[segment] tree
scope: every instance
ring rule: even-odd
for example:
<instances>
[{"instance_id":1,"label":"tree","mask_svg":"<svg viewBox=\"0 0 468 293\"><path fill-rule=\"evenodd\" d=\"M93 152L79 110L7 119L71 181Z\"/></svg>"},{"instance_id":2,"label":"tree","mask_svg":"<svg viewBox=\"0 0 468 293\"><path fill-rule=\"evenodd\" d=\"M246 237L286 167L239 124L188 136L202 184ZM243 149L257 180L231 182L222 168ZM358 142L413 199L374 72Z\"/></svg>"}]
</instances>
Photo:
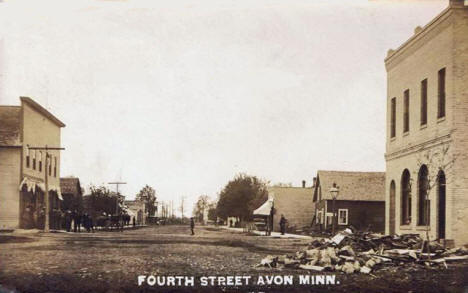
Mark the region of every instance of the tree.
<instances>
[{"instance_id":1,"label":"tree","mask_svg":"<svg viewBox=\"0 0 468 293\"><path fill-rule=\"evenodd\" d=\"M426 226L426 240L429 244L430 216L430 198L431 190L439 184L440 177L443 176L445 181L445 175L441 174L447 174L451 172L456 160L456 155L450 153L450 145L447 143L436 147L425 150L423 148L419 153L417 157L418 173L416 178L418 178L418 186L420 210L424 210L423 214L420 213L420 217L418 217L419 224L422 224ZM451 179L453 176L449 176ZM448 182L444 182L445 185Z\"/></svg>"},{"instance_id":2,"label":"tree","mask_svg":"<svg viewBox=\"0 0 468 293\"><path fill-rule=\"evenodd\" d=\"M155 190L151 187L147 185L146 186L142 188L138 194L136 195L136 199L144 202L145 204L145 208L148 214L148 216L154 216L154 215L156 211L156 204L155 206L156 200L156 194Z\"/></svg>"},{"instance_id":3,"label":"tree","mask_svg":"<svg viewBox=\"0 0 468 293\"><path fill-rule=\"evenodd\" d=\"M217 220L216 205L217 205L216 202L212 202L214 203L209 204L208 209L208 219L212 221L216 221Z\"/></svg>"},{"instance_id":4,"label":"tree","mask_svg":"<svg viewBox=\"0 0 468 293\"><path fill-rule=\"evenodd\" d=\"M210 204L210 198L206 195L200 195L198 199L194 206L193 213L192 211L193 216L197 221L201 222L203 221L203 217L206 209L208 209Z\"/></svg>"},{"instance_id":5,"label":"tree","mask_svg":"<svg viewBox=\"0 0 468 293\"><path fill-rule=\"evenodd\" d=\"M220 193L216 209L218 217L225 219L230 216L239 217L243 221L251 218L254 210L263 204L268 199L268 193L266 187L266 183L254 176L249 176L245 174L237 174L233 180L229 181Z\"/></svg>"},{"instance_id":6,"label":"tree","mask_svg":"<svg viewBox=\"0 0 468 293\"><path fill-rule=\"evenodd\" d=\"M110 190L103 186L90 186L90 190L91 194L85 199L86 201L84 204L88 213L93 214L101 214L104 212L107 214L114 214L117 204L118 197L112 196Z\"/></svg>"}]
</instances>

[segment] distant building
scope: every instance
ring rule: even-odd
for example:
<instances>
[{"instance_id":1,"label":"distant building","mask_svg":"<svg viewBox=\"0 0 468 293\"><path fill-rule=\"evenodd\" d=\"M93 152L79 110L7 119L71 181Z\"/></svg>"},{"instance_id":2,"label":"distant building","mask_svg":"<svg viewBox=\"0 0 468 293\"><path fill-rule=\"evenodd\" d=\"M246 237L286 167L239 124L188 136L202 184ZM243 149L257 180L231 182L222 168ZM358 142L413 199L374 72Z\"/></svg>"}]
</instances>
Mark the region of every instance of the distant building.
<instances>
[{"instance_id":1,"label":"distant building","mask_svg":"<svg viewBox=\"0 0 468 293\"><path fill-rule=\"evenodd\" d=\"M416 233L425 234L428 225L431 239L450 239L460 244L468 243L468 100L468 3L461 0L449 0L449 6L424 27L417 27L413 35L396 50L389 50L385 63L387 74L386 176L386 232L392 234ZM427 181L432 178L430 184L435 184L426 199ZM444 149L449 151L443 156Z\"/></svg>"},{"instance_id":2,"label":"distant building","mask_svg":"<svg viewBox=\"0 0 468 293\"><path fill-rule=\"evenodd\" d=\"M288 227L297 230L301 230L305 227L310 227L314 216L313 187L306 187L305 182L304 182L302 187L281 187L275 186L267 188L269 199L272 200L274 209L273 220L273 231L280 231L279 221L282 214L284 215L288 222Z\"/></svg>"},{"instance_id":3,"label":"distant building","mask_svg":"<svg viewBox=\"0 0 468 293\"><path fill-rule=\"evenodd\" d=\"M368 229L378 232L384 232L385 224L385 172L356 172L334 171L318 171L315 186L313 193L313 200L315 204L316 214L315 222L325 230L330 229L333 223L333 200L330 190L334 183L339 186L339 192L335 202L335 211L337 215L336 226L337 230L341 230L351 225L357 229L362 230Z\"/></svg>"},{"instance_id":4,"label":"distant building","mask_svg":"<svg viewBox=\"0 0 468 293\"><path fill-rule=\"evenodd\" d=\"M124 202L124 206L126 209L128 214L132 217L131 222L132 224L133 218L134 217L135 219L135 223L138 225L145 225L146 223L146 212L145 203L144 201L136 200L127 200L125 201Z\"/></svg>"},{"instance_id":5,"label":"distant building","mask_svg":"<svg viewBox=\"0 0 468 293\"><path fill-rule=\"evenodd\" d=\"M62 206L61 204L62 211L70 210L71 211L83 211L83 191L80 182L79 178L73 177L66 177L64 178L60 178L60 187L63 199Z\"/></svg>"},{"instance_id":6,"label":"distant building","mask_svg":"<svg viewBox=\"0 0 468 293\"><path fill-rule=\"evenodd\" d=\"M58 217L61 197L60 186L60 151L49 151L49 168L46 168L46 153L42 150L29 150L27 146L44 146L59 147L61 143L61 128L65 126L60 120L33 100L27 97L21 97L21 106L0 106L0 229L19 228L43 228L45 216L45 203L44 199L45 183L45 175L47 171L50 201L50 228L57 228L59 221Z\"/></svg>"}]
</instances>

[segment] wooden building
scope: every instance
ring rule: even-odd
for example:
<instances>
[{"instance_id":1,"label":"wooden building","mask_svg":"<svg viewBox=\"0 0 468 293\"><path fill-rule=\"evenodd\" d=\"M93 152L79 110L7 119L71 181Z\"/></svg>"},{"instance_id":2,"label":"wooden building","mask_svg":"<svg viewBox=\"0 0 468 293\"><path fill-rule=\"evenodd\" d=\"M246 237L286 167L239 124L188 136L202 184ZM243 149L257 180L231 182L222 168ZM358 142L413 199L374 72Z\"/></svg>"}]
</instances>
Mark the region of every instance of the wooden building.
<instances>
[{"instance_id":1,"label":"wooden building","mask_svg":"<svg viewBox=\"0 0 468 293\"><path fill-rule=\"evenodd\" d=\"M318 171L315 186L313 193L313 200L315 204L316 215L315 222L324 230L328 230L332 228L334 210L336 214L336 226L337 230L341 230L352 225L355 228L361 230L369 230L377 232L384 232L385 228L385 172L356 172L334 171ZM335 210L333 207L333 198L330 190L335 182L338 187L339 192L335 201Z\"/></svg>"}]
</instances>

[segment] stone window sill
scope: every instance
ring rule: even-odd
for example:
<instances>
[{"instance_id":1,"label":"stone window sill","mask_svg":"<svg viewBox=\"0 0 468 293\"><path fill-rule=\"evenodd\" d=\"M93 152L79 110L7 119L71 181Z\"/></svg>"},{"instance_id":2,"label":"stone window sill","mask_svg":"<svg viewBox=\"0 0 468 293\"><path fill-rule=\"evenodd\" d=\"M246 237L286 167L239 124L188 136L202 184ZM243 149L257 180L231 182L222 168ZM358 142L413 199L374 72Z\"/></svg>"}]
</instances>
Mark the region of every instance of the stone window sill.
<instances>
[{"instance_id":1,"label":"stone window sill","mask_svg":"<svg viewBox=\"0 0 468 293\"><path fill-rule=\"evenodd\" d=\"M445 121L446 119L445 115L444 117L441 117L437 119L437 123L441 123Z\"/></svg>"},{"instance_id":2,"label":"stone window sill","mask_svg":"<svg viewBox=\"0 0 468 293\"><path fill-rule=\"evenodd\" d=\"M426 226L418 225L416 228L417 231L426 231L427 229L427 227ZM428 231L432 231L431 230L430 226Z\"/></svg>"},{"instance_id":3,"label":"stone window sill","mask_svg":"<svg viewBox=\"0 0 468 293\"><path fill-rule=\"evenodd\" d=\"M401 225L400 228L400 230L412 230L412 227L409 225Z\"/></svg>"},{"instance_id":4,"label":"stone window sill","mask_svg":"<svg viewBox=\"0 0 468 293\"><path fill-rule=\"evenodd\" d=\"M426 129L427 128L427 124L424 124L420 126L420 130Z\"/></svg>"},{"instance_id":5,"label":"stone window sill","mask_svg":"<svg viewBox=\"0 0 468 293\"><path fill-rule=\"evenodd\" d=\"M409 131L407 131L403 133L403 135L404 137L409 135Z\"/></svg>"}]
</instances>

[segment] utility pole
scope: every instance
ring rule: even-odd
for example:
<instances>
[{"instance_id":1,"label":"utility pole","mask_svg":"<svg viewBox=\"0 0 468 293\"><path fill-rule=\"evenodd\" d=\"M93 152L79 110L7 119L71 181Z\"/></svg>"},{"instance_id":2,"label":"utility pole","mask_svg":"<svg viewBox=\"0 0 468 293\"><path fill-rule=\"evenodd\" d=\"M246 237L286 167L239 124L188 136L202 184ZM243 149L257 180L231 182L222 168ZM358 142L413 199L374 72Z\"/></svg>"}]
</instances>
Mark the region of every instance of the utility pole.
<instances>
[{"instance_id":1,"label":"utility pole","mask_svg":"<svg viewBox=\"0 0 468 293\"><path fill-rule=\"evenodd\" d=\"M46 157L45 158L45 181L44 179L45 187L45 196L44 194L46 208L45 217L44 232L49 232L50 230L49 224L50 220L49 218L50 208L49 195L48 178L49 164L51 164L50 156L48 152L50 150L65 150L65 148L57 147L49 147L46 145L43 147L39 147L35 146L31 147L27 145L28 149L31 150L45 150Z\"/></svg>"},{"instance_id":2,"label":"utility pole","mask_svg":"<svg viewBox=\"0 0 468 293\"><path fill-rule=\"evenodd\" d=\"M116 201L116 213L118 213L119 207L118 209L119 199L119 194L120 196L119 189L119 185L126 184L128 183L125 182L110 182L107 184L116 185L117 200Z\"/></svg>"},{"instance_id":3,"label":"utility pole","mask_svg":"<svg viewBox=\"0 0 468 293\"><path fill-rule=\"evenodd\" d=\"M180 208L182 219L184 218L184 204L185 196L182 196L181 199L181 204Z\"/></svg>"},{"instance_id":4,"label":"utility pole","mask_svg":"<svg viewBox=\"0 0 468 293\"><path fill-rule=\"evenodd\" d=\"M172 199L171 202L171 217L174 218L174 203Z\"/></svg>"}]
</instances>

